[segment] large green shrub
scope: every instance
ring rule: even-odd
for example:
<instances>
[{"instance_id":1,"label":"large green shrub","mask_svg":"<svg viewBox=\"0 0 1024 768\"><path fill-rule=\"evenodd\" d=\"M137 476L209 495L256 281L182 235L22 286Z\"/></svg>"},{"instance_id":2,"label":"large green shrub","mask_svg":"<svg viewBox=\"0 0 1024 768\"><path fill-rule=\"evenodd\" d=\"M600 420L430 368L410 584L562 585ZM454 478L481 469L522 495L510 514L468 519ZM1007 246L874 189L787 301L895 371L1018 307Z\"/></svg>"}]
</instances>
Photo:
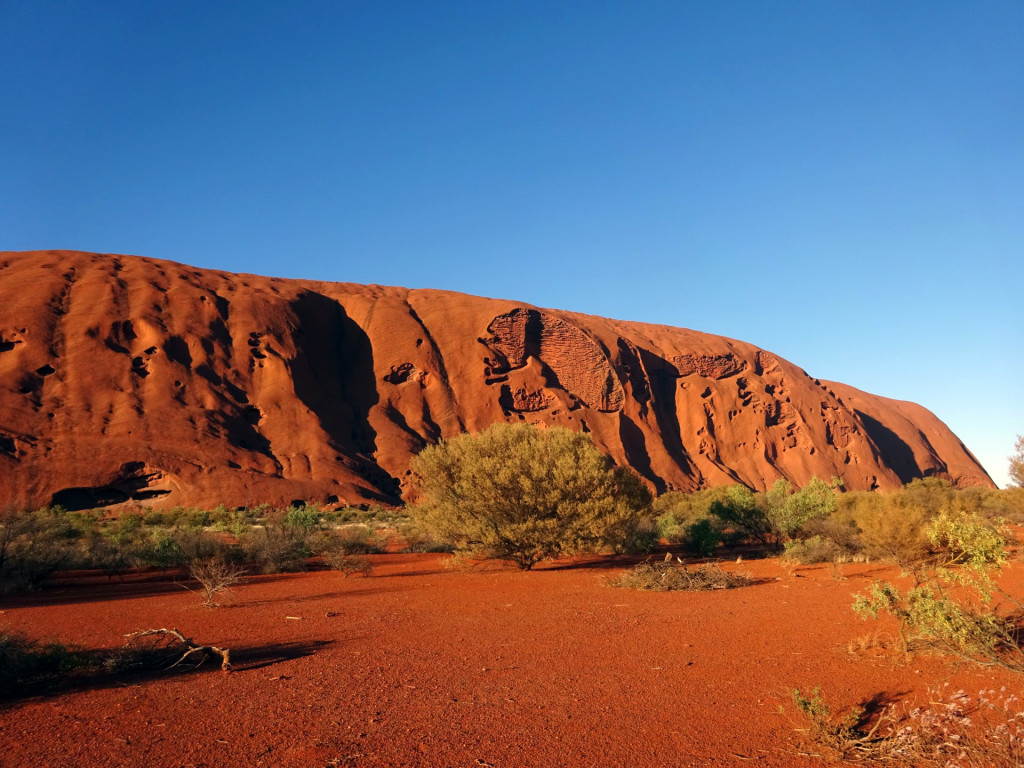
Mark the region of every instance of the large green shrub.
<instances>
[{"instance_id":1,"label":"large green shrub","mask_svg":"<svg viewBox=\"0 0 1024 768\"><path fill-rule=\"evenodd\" d=\"M593 445L588 435L557 427L542 429L525 424L497 424L475 435L466 434L424 449L412 462L414 485L422 499L412 514L440 540L451 544L457 551L512 561L526 571L545 558L619 545L627 540L651 502L650 494L636 475L626 468L618 467Z\"/></svg>"}]
</instances>

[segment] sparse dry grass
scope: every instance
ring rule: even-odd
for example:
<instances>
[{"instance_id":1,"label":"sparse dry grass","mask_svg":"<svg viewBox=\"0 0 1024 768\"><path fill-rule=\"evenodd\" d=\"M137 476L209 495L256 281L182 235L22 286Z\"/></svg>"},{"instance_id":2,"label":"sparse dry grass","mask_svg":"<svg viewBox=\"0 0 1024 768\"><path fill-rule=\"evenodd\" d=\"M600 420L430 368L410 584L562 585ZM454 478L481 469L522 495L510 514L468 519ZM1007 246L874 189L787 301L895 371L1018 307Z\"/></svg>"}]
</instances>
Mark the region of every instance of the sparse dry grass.
<instances>
[{"instance_id":1,"label":"sparse dry grass","mask_svg":"<svg viewBox=\"0 0 1024 768\"><path fill-rule=\"evenodd\" d=\"M863 706L854 707L841 714L834 713L824 701L820 689L816 688L808 697L794 690L794 700L807 722L806 732L810 739L842 760L916 768L1018 768L1024 764L1024 714L1019 699L1004 688L983 690L973 697L962 691L949 692L948 685L929 691L929 702L925 705L890 704L873 713Z\"/></svg>"},{"instance_id":2,"label":"sparse dry grass","mask_svg":"<svg viewBox=\"0 0 1024 768\"><path fill-rule=\"evenodd\" d=\"M675 562L669 554L664 561L656 562L646 561L628 570L611 580L612 585L620 588L655 591L704 591L736 588L750 585L753 581L747 573L732 573L724 571L715 563L704 564L689 567L676 557Z\"/></svg>"},{"instance_id":3,"label":"sparse dry grass","mask_svg":"<svg viewBox=\"0 0 1024 768\"><path fill-rule=\"evenodd\" d=\"M373 575L373 568L369 559L361 555L349 553L343 550L335 550L324 555L324 559L331 569L341 572L347 579L350 575L359 574L368 577Z\"/></svg>"}]
</instances>

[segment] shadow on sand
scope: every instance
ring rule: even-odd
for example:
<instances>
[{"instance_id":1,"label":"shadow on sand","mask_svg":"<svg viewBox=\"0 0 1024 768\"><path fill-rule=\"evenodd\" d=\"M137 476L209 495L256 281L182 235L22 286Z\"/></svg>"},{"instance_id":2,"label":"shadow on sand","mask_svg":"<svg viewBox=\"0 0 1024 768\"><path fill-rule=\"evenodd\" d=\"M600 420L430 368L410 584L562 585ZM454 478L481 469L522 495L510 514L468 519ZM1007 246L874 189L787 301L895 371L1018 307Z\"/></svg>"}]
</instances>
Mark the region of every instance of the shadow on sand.
<instances>
[{"instance_id":1,"label":"shadow on sand","mask_svg":"<svg viewBox=\"0 0 1024 768\"><path fill-rule=\"evenodd\" d=\"M60 667L68 666L72 669L57 669L49 673L44 672L16 681L0 690L0 712L30 700L43 700L68 693L130 686L169 678L208 674L243 674L284 662L309 656L333 644L333 640L310 641L277 643L229 649L232 663L230 673L221 672L218 659L210 654L194 654L178 664L185 650L183 646L170 647L153 644L81 651L69 650Z\"/></svg>"}]
</instances>

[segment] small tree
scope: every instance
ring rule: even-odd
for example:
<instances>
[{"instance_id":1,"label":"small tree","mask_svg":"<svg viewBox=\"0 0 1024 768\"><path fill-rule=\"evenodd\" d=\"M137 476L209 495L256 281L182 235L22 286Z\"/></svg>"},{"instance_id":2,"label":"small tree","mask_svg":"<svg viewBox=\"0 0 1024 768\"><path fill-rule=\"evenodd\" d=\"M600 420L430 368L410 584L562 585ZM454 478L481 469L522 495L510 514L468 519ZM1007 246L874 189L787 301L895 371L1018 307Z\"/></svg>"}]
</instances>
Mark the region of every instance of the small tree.
<instances>
[{"instance_id":1,"label":"small tree","mask_svg":"<svg viewBox=\"0 0 1024 768\"><path fill-rule=\"evenodd\" d=\"M1015 445L1015 453L1009 457L1009 475L1012 483L1019 487L1024 487L1024 436L1018 434Z\"/></svg>"},{"instance_id":2,"label":"small tree","mask_svg":"<svg viewBox=\"0 0 1024 768\"><path fill-rule=\"evenodd\" d=\"M189 563L189 574L202 586L203 605L207 607L220 607L217 598L221 593L229 592L231 587L239 583L245 572L244 568L230 562L226 557L219 555L194 560Z\"/></svg>"},{"instance_id":3,"label":"small tree","mask_svg":"<svg viewBox=\"0 0 1024 768\"><path fill-rule=\"evenodd\" d=\"M497 424L475 435L464 435L425 449L411 461L415 486L423 500L413 512L438 540L452 544L457 551L511 561L526 571L542 560L624 542L650 505L651 495L638 477L626 468L617 467L593 445L588 435L557 427L541 429L525 424Z\"/></svg>"},{"instance_id":4,"label":"small tree","mask_svg":"<svg viewBox=\"0 0 1024 768\"><path fill-rule=\"evenodd\" d=\"M754 493L745 486L737 484L729 487L726 492L724 498L716 499L711 503L710 510L711 514L720 519L726 527L730 527L736 532L749 539L765 544L770 541L771 526Z\"/></svg>"}]
</instances>

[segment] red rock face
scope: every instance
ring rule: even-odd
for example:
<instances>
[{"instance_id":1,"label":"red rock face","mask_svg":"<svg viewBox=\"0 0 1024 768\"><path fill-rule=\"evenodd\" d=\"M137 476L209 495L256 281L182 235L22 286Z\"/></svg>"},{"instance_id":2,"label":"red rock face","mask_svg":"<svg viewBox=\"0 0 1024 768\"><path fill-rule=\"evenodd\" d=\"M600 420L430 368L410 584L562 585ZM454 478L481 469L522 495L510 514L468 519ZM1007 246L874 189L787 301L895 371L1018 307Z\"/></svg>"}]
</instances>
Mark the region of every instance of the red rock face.
<instances>
[{"instance_id":1,"label":"red rock face","mask_svg":"<svg viewBox=\"0 0 1024 768\"><path fill-rule=\"evenodd\" d=\"M425 445L501 421L524 421L588 431L599 448L645 477L658 490L687 490L738 482L760 489L783 477L800 484L817 477L842 476L848 489L891 488L921 475L945 477L960 485L993 485L983 468L942 422L921 406L888 400L841 385L811 379L799 368L749 344L683 329L623 322L447 292L279 279L224 273L144 258L67 252L0 253L0 502L24 507L56 502L72 508L143 503L154 506L320 502L398 502L403 491L410 457Z\"/></svg>"}]
</instances>

